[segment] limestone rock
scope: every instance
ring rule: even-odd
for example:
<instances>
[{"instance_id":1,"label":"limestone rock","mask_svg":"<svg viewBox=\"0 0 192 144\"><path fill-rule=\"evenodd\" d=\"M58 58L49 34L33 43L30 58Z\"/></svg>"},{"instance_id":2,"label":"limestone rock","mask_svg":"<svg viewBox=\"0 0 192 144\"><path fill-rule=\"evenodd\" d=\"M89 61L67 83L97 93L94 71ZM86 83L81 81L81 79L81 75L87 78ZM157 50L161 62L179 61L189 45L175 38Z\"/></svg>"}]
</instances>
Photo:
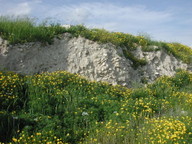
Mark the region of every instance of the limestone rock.
<instances>
[{"instance_id":1,"label":"limestone rock","mask_svg":"<svg viewBox=\"0 0 192 144\"><path fill-rule=\"evenodd\" d=\"M68 71L72 73L78 73L82 75L91 80L102 81L106 81L112 84L119 84L124 86L131 87L133 82L139 82L146 78L150 82L154 81L158 77L164 75L172 76L175 73L176 69L187 69L188 65L183 63L179 60L163 51L145 52L141 51L141 48L139 47L132 53L138 58L144 58L148 61L147 65L133 69L131 65L132 62L124 57L122 50L117 48L113 45L109 43L107 44L99 44L81 37L76 38L72 38L70 34L67 33L62 35L61 39L54 39L54 43L51 45L43 45L37 42L27 43L26 44L8 45L7 42L0 38L0 70L6 70L13 71L26 74L32 74L44 72L51 72L55 71L62 70Z\"/></svg>"}]
</instances>

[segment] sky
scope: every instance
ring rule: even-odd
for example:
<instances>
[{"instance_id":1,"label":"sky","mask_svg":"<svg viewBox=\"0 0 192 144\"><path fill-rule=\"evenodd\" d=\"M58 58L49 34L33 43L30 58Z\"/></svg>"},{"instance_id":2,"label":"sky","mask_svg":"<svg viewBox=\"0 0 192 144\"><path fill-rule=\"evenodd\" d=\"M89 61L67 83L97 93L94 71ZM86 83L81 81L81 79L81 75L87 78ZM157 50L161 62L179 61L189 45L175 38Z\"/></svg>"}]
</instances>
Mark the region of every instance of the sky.
<instances>
[{"instance_id":1,"label":"sky","mask_svg":"<svg viewBox=\"0 0 192 144\"><path fill-rule=\"evenodd\" d=\"M103 28L110 31L121 32L127 33L135 35L148 35L154 40L169 42L178 42L192 47L192 0L0 0L1 9L0 10L0 16L10 15L19 16L28 16L34 18L38 20L47 20L64 25L67 24L74 25L78 24L82 24L90 28Z\"/></svg>"}]
</instances>

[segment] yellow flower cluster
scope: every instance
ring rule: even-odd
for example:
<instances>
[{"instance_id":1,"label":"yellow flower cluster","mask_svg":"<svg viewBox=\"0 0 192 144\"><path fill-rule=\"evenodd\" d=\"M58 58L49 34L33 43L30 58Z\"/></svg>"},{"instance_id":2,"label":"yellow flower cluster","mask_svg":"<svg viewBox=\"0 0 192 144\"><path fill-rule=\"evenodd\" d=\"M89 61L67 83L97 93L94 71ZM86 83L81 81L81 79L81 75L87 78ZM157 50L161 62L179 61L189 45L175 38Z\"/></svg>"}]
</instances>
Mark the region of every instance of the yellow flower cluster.
<instances>
[{"instance_id":1,"label":"yellow flower cluster","mask_svg":"<svg viewBox=\"0 0 192 144\"><path fill-rule=\"evenodd\" d=\"M174 97L172 98L177 98L178 99L177 102L179 104L185 105L189 108L192 108L192 93L182 92L178 92L180 91L176 92L172 95Z\"/></svg>"},{"instance_id":2,"label":"yellow flower cluster","mask_svg":"<svg viewBox=\"0 0 192 144\"><path fill-rule=\"evenodd\" d=\"M139 136L145 134L145 139L147 143L154 144L159 144L176 143L182 144L186 143L185 138L186 134L188 133L187 131L186 124L177 118L172 117L168 118L166 117L162 117L160 118L153 118L146 121L143 128L142 128ZM189 119L189 117L183 117L183 119L184 119L188 118L189 121L188 122L192 123L191 118Z\"/></svg>"},{"instance_id":3,"label":"yellow flower cluster","mask_svg":"<svg viewBox=\"0 0 192 144\"><path fill-rule=\"evenodd\" d=\"M12 142L18 144L24 143L22 144L32 144L30 143L39 144L43 144L41 143L50 144L69 144L64 142L63 141L63 140L57 137L52 134L52 131L49 131L44 133L38 132L33 135L26 135L25 132L21 132L20 137L18 138L13 137L12 140L13 141L8 144L11 144Z\"/></svg>"},{"instance_id":4,"label":"yellow flower cluster","mask_svg":"<svg viewBox=\"0 0 192 144\"><path fill-rule=\"evenodd\" d=\"M1 72L0 73L0 90L1 88L0 93L0 98L7 99L15 99L17 96L15 92L16 92L18 83L21 83L21 79L20 79L18 74L11 73L7 73L5 74Z\"/></svg>"},{"instance_id":5,"label":"yellow flower cluster","mask_svg":"<svg viewBox=\"0 0 192 144\"><path fill-rule=\"evenodd\" d=\"M192 63L192 57L191 59L192 53L192 51L190 47L177 43L170 43L166 44L168 45L168 50L175 56L179 58L185 62L188 63Z\"/></svg>"},{"instance_id":6,"label":"yellow flower cluster","mask_svg":"<svg viewBox=\"0 0 192 144\"><path fill-rule=\"evenodd\" d=\"M94 135L89 135L87 139L82 143L87 144L94 144L103 143L101 144L108 143L113 144L121 142L121 143L125 143L128 142L128 138L126 137L130 132L131 131L135 131L132 129L130 129L130 124L129 120L126 120L125 123L121 123L113 121L114 120L109 120L109 121L105 123L101 122L102 123L96 123L96 125L102 125L102 128L100 129L96 129Z\"/></svg>"}]
</instances>

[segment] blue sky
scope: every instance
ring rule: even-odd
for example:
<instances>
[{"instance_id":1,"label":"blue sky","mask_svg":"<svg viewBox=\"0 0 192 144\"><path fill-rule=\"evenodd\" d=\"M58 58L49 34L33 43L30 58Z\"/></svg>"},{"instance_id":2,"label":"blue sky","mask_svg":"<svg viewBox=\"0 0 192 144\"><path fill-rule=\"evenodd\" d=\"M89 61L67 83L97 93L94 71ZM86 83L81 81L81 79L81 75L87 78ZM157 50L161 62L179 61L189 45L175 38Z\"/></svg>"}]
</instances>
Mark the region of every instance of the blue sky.
<instances>
[{"instance_id":1,"label":"blue sky","mask_svg":"<svg viewBox=\"0 0 192 144\"><path fill-rule=\"evenodd\" d=\"M62 24L83 24L91 28L104 28L110 31L115 31L133 34L136 35L145 33L151 36L152 39L161 41L174 42L179 42L188 46L192 46L192 0L54 0L56 1L50 0L0 0L1 6L0 15L25 15L37 18L41 20L48 19L52 21L58 22Z\"/></svg>"}]
</instances>

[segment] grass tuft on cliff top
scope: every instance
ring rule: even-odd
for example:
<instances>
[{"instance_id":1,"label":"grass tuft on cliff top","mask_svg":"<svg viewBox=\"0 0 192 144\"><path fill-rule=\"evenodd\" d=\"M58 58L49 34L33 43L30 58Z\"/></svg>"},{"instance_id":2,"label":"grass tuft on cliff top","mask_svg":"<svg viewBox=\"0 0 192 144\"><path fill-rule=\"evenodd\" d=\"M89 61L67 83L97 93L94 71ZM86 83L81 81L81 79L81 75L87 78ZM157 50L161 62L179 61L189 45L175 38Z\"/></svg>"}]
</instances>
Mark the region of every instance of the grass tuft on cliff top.
<instances>
[{"instance_id":1,"label":"grass tuft on cliff top","mask_svg":"<svg viewBox=\"0 0 192 144\"><path fill-rule=\"evenodd\" d=\"M173 55L179 59L186 63L192 63L192 50L190 47L177 43L169 43L154 41L148 37L144 36L134 36L130 34L118 32L110 32L104 29L89 29L82 25L77 25L66 28L59 25L61 24L49 24L45 22L38 24L33 19L25 17L16 17L0 16L0 36L4 39L8 40L12 44L31 42L35 42L38 41L44 43L49 43L49 44L53 43L53 39L54 37L64 33L71 33L75 37L81 36L93 41L101 43L111 43L119 47L124 48L124 56L133 61L133 65L140 66L144 65L147 61L133 58L130 52L135 49L139 46L141 46L143 51L154 51L162 49L166 50L168 53ZM154 45L158 46L158 49L155 49L151 46L156 46Z\"/></svg>"}]
</instances>

